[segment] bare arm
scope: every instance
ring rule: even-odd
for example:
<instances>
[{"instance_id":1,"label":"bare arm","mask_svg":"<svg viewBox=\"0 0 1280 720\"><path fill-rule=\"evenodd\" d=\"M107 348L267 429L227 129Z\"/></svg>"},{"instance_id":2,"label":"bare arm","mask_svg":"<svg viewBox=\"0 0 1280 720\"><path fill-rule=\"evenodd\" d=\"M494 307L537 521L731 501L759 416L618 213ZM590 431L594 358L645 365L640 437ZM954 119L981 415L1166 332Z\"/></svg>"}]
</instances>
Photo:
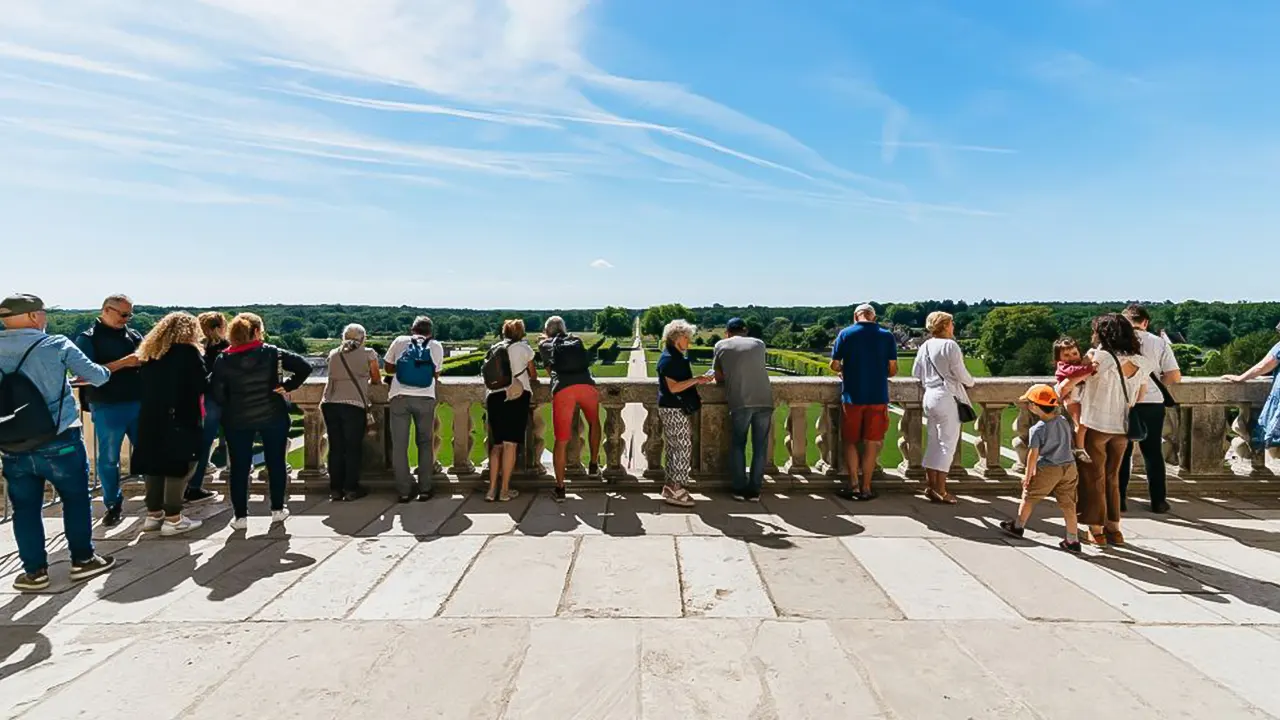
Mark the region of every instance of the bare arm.
<instances>
[{"instance_id":1,"label":"bare arm","mask_svg":"<svg viewBox=\"0 0 1280 720\"><path fill-rule=\"evenodd\" d=\"M670 392L674 394L678 394L688 389L705 383L710 379L705 376L697 376L688 380L680 381L676 381L664 375L663 380Z\"/></svg>"},{"instance_id":2,"label":"bare arm","mask_svg":"<svg viewBox=\"0 0 1280 720\"><path fill-rule=\"evenodd\" d=\"M1278 362L1275 356L1269 354L1264 358L1244 373L1240 375L1224 375L1223 379L1233 382L1242 382L1246 381L1269 374L1277 367Z\"/></svg>"},{"instance_id":3,"label":"bare arm","mask_svg":"<svg viewBox=\"0 0 1280 720\"><path fill-rule=\"evenodd\" d=\"M369 365L369 384L371 389L381 383L381 370L376 356L370 358Z\"/></svg>"},{"instance_id":4,"label":"bare arm","mask_svg":"<svg viewBox=\"0 0 1280 720\"><path fill-rule=\"evenodd\" d=\"M1173 370L1164 373L1161 378L1162 382L1167 385L1181 382L1182 378L1182 374L1180 370Z\"/></svg>"},{"instance_id":5,"label":"bare arm","mask_svg":"<svg viewBox=\"0 0 1280 720\"><path fill-rule=\"evenodd\" d=\"M842 373L842 363L838 360L832 359L829 364L830 369L837 374Z\"/></svg>"},{"instance_id":6,"label":"bare arm","mask_svg":"<svg viewBox=\"0 0 1280 720\"><path fill-rule=\"evenodd\" d=\"M1023 483L1024 488L1028 487L1031 480L1036 473L1038 457L1040 453L1038 448L1029 448L1026 462L1026 468L1024 472Z\"/></svg>"},{"instance_id":7,"label":"bare arm","mask_svg":"<svg viewBox=\"0 0 1280 720\"><path fill-rule=\"evenodd\" d=\"M898 361L896 359L888 361L888 377L895 377L898 373L899 366L898 365Z\"/></svg>"}]
</instances>

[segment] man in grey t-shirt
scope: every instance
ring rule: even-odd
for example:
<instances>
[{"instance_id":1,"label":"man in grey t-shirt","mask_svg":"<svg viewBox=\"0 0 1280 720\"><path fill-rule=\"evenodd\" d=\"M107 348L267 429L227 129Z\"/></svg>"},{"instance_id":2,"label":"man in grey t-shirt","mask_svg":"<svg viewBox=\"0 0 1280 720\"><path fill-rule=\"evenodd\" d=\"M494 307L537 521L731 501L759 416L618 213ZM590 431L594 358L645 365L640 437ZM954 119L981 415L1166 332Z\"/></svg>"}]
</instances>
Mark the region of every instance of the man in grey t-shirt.
<instances>
[{"instance_id":1,"label":"man in grey t-shirt","mask_svg":"<svg viewBox=\"0 0 1280 720\"><path fill-rule=\"evenodd\" d=\"M726 325L727 338L715 344L713 366L717 382L725 386L730 413L732 432L730 463L732 475L732 493L735 499L757 501L762 489L764 468L769 451L768 442L773 410L772 390L766 365L766 349L763 341L748 336L746 322L739 318L733 318ZM749 478L747 472L745 455L749 432L751 437L753 455Z\"/></svg>"}]
</instances>

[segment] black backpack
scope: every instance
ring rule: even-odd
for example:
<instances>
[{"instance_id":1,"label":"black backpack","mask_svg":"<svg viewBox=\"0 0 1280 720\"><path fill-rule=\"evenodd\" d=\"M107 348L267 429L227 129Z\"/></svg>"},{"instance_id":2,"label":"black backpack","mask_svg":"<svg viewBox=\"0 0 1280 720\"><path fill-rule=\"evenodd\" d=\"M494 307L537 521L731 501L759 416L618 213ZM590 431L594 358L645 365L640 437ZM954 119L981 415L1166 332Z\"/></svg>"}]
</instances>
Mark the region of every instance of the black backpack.
<instances>
[{"instance_id":1,"label":"black backpack","mask_svg":"<svg viewBox=\"0 0 1280 720\"><path fill-rule=\"evenodd\" d=\"M66 393L66 381L59 399L59 411L56 419L50 414L46 400L34 382L20 371L28 358L41 341L37 341L28 348L13 371L6 373L0 371L0 451L8 453L26 452L40 447L58 437L61 417L61 406Z\"/></svg>"},{"instance_id":2,"label":"black backpack","mask_svg":"<svg viewBox=\"0 0 1280 720\"><path fill-rule=\"evenodd\" d=\"M587 372L590 364L585 346L579 337L568 335L561 335L552 339L548 361L551 369L558 374L575 374Z\"/></svg>"},{"instance_id":3,"label":"black backpack","mask_svg":"<svg viewBox=\"0 0 1280 720\"><path fill-rule=\"evenodd\" d=\"M493 345L488 351L482 365L482 374L486 387L490 390L496 391L505 389L513 383L512 371L508 349L510 345L509 341L503 340Z\"/></svg>"}]
</instances>

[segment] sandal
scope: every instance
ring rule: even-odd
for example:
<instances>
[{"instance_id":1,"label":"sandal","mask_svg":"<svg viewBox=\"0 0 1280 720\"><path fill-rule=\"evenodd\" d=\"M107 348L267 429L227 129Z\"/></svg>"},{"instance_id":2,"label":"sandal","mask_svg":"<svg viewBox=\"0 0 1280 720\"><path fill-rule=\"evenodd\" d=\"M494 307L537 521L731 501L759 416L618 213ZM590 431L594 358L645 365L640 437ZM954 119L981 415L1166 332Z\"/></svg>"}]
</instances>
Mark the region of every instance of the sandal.
<instances>
[{"instance_id":1,"label":"sandal","mask_svg":"<svg viewBox=\"0 0 1280 720\"><path fill-rule=\"evenodd\" d=\"M958 504L958 498L950 493L946 493L939 495L939 502L949 505L954 505Z\"/></svg>"},{"instance_id":2,"label":"sandal","mask_svg":"<svg viewBox=\"0 0 1280 720\"><path fill-rule=\"evenodd\" d=\"M496 499L496 489L491 489L485 493L484 498L486 502L494 502Z\"/></svg>"},{"instance_id":3,"label":"sandal","mask_svg":"<svg viewBox=\"0 0 1280 720\"><path fill-rule=\"evenodd\" d=\"M519 491L514 489L509 490L505 491L499 496L499 502L508 502L519 496Z\"/></svg>"},{"instance_id":4,"label":"sandal","mask_svg":"<svg viewBox=\"0 0 1280 720\"><path fill-rule=\"evenodd\" d=\"M1089 538L1093 544L1101 547L1106 545L1108 539L1105 531L1101 533L1094 533L1090 530Z\"/></svg>"},{"instance_id":5,"label":"sandal","mask_svg":"<svg viewBox=\"0 0 1280 720\"><path fill-rule=\"evenodd\" d=\"M1111 545L1119 547L1125 545L1125 540L1123 534L1118 530L1112 531L1108 530L1104 530L1104 535L1107 543Z\"/></svg>"},{"instance_id":6,"label":"sandal","mask_svg":"<svg viewBox=\"0 0 1280 720\"><path fill-rule=\"evenodd\" d=\"M1078 541L1070 541L1063 539L1059 544L1059 548L1070 553L1078 554L1082 553L1082 544Z\"/></svg>"},{"instance_id":7,"label":"sandal","mask_svg":"<svg viewBox=\"0 0 1280 720\"><path fill-rule=\"evenodd\" d=\"M931 503L938 504L944 502L942 496L938 494L934 488L930 487L924 491L924 497Z\"/></svg>"}]
</instances>

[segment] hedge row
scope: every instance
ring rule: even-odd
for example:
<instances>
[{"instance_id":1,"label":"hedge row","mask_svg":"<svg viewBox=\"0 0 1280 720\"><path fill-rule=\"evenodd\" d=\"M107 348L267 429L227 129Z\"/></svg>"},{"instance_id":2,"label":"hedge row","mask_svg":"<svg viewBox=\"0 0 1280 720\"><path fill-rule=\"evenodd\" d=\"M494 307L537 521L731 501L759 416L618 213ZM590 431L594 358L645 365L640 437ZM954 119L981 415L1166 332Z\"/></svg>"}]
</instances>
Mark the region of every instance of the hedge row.
<instances>
[{"instance_id":1,"label":"hedge row","mask_svg":"<svg viewBox=\"0 0 1280 720\"><path fill-rule=\"evenodd\" d=\"M766 353L766 361L769 366L790 372L797 375L814 376L828 376L833 374L830 369L828 363L809 354L794 351L778 350L773 350Z\"/></svg>"},{"instance_id":2,"label":"hedge row","mask_svg":"<svg viewBox=\"0 0 1280 720\"><path fill-rule=\"evenodd\" d=\"M609 365L615 363L620 354L621 349L616 338L606 338L602 343L598 343L594 351L596 359L602 364Z\"/></svg>"},{"instance_id":3,"label":"hedge row","mask_svg":"<svg viewBox=\"0 0 1280 720\"><path fill-rule=\"evenodd\" d=\"M478 350L474 352L448 357L441 366L441 376L476 376L480 374L483 363L487 350Z\"/></svg>"}]
</instances>

